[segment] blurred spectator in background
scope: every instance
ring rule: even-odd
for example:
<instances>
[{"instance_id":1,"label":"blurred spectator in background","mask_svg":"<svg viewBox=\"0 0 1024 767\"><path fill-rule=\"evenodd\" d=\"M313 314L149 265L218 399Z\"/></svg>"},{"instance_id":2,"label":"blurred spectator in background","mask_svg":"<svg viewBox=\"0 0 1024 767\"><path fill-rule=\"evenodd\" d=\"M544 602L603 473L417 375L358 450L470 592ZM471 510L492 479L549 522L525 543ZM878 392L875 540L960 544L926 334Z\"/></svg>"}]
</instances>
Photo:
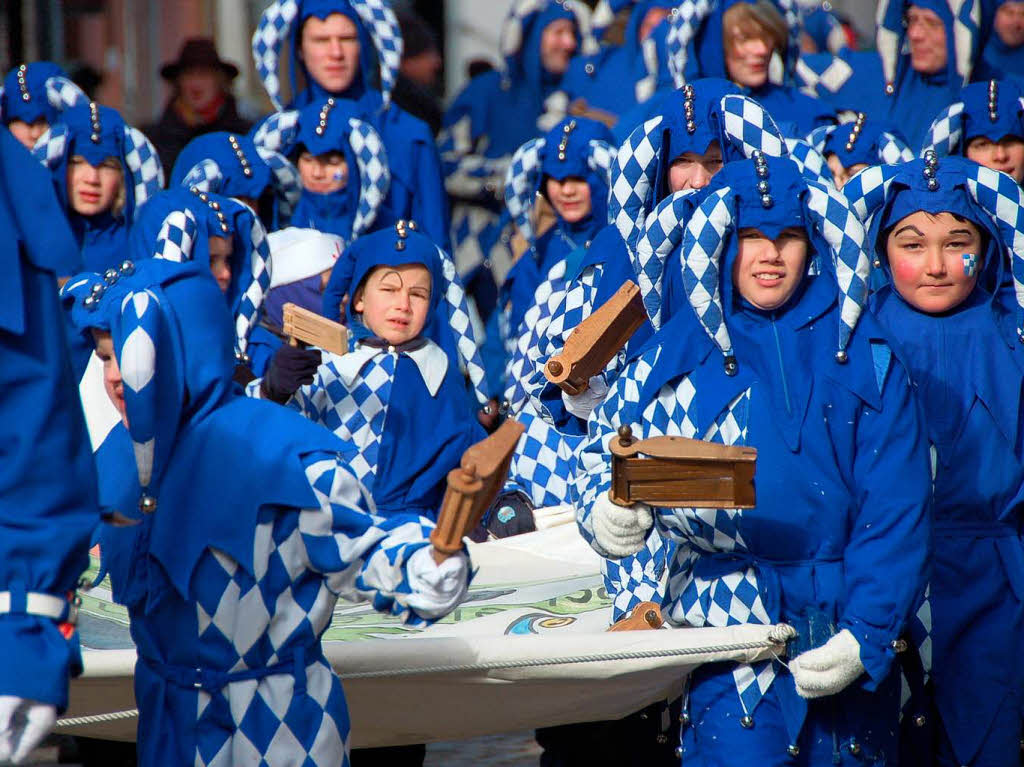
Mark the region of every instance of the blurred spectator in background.
<instances>
[{"instance_id":1,"label":"blurred spectator in background","mask_svg":"<svg viewBox=\"0 0 1024 767\"><path fill-rule=\"evenodd\" d=\"M426 122L435 136L440 129L442 116L440 101L441 82L440 78L443 62L435 34L426 21L414 11L398 9L396 13L404 42L404 49L397 81L393 93L394 101L406 111Z\"/></svg>"},{"instance_id":2,"label":"blurred spectator in background","mask_svg":"<svg viewBox=\"0 0 1024 767\"><path fill-rule=\"evenodd\" d=\"M90 101L98 100L96 99L97 90L102 83L104 78L103 74L91 65L83 63L71 69L70 78L86 95Z\"/></svg>"},{"instance_id":3,"label":"blurred spectator in background","mask_svg":"<svg viewBox=\"0 0 1024 767\"><path fill-rule=\"evenodd\" d=\"M1001 73L1005 79L1012 79L1020 84L1024 84L1024 0L1002 0L997 3L993 23L994 34L990 36L985 52L985 60L994 70Z\"/></svg>"},{"instance_id":4,"label":"blurred spectator in background","mask_svg":"<svg viewBox=\"0 0 1024 767\"><path fill-rule=\"evenodd\" d=\"M235 99L230 90L231 82L240 73L236 66L219 58L213 41L208 38L192 38L185 41L177 60L164 65L159 74L173 86L173 93L159 121L142 129L157 148L163 168L171 168L180 151L195 137L213 131L223 131L244 134L250 129L251 123L239 116Z\"/></svg>"}]
</instances>

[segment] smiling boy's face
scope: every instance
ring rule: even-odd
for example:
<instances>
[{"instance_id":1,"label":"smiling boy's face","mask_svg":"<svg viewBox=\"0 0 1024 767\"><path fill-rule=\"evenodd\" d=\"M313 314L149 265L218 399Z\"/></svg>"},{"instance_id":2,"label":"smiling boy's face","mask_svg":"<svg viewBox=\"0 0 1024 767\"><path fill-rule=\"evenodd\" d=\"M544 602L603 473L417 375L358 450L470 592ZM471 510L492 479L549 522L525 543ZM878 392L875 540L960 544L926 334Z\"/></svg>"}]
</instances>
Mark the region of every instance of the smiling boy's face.
<instances>
[{"instance_id":1,"label":"smiling boy's face","mask_svg":"<svg viewBox=\"0 0 1024 767\"><path fill-rule=\"evenodd\" d=\"M370 271L361 288L357 291L353 305L354 311L361 314L363 323L372 333L393 345L405 343L418 337L424 328L429 310L432 286L430 273L426 267L420 264L404 264L397 266L379 266Z\"/></svg>"}]
</instances>

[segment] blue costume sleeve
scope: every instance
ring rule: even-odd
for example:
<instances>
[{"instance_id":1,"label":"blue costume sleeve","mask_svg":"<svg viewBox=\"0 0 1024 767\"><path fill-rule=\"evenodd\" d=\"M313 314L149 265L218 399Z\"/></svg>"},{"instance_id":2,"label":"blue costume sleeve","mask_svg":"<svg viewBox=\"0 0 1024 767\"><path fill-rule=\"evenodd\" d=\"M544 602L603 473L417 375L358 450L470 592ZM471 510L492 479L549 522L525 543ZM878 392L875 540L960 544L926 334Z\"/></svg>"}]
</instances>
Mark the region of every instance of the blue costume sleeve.
<instances>
[{"instance_id":1,"label":"blue costume sleeve","mask_svg":"<svg viewBox=\"0 0 1024 767\"><path fill-rule=\"evenodd\" d=\"M920 602L927 581L931 531L927 505L930 492L928 443L904 368L894 359L882 388L880 409L862 405L856 426L852 484L860 493L860 511L853 523L844 556L847 600L840 617L840 627L849 629L861 646L861 660L870 678L865 687L871 691L887 676L894 658L893 642L898 639L910 615Z\"/></svg>"},{"instance_id":2,"label":"blue costume sleeve","mask_svg":"<svg viewBox=\"0 0 1024 767\"><path fill-rule=\"evenodd\" d=\"M49 185L45 172L6 130L0 129L0 258L6 283L5 298L15 288L17 303L0 306L0 389L4 391L0 432L0 592L10 592L11 611L0 616L0 649L11 662L0 664L0 693L67 707L68 678L81 669L77 637L52 618L26 614L25 594L35 592L67 599L88 564L87 550L92 530L98 521L95 474L77 390L70 366L54 274L79 256Z\"/></svg>"},{"instance_id":3,"label":"blue costume sleeve","mask_svg":"<svg viewBox=\"0 0 1024 767\"><path fill-rule=\"evenodd\" d=\"M445 188L449 195L467 201L479 201L492 204L499 202L504 189L505 173L511 159L510 155L488 158L482 145L485 111L489 93L497 92L500 87L498 73L490 72L479 76L470 82L445 113L442 130L438 138Z\"/></svg>"},{"instance_id":4,"label":"blue costume sleeve","mask_svg":"<svg viewBox=\"0 0 1024 767\"><path fill-rule=\"evenodd\" d=\"M303 510L300 520L300 529L311 569L324 574L328 588L340 597L350 600L370 600L375 610L398 617L413 625L427 623L439 616L425 616L417 612L417 594L411 587L406 566L413 553L429 545L429 536L435 527L429 520L415 515L397 514L384 518L361 511L358 505L369 503L365 490L352 473L337 456L325 453L314 453L304 459L306 474L320 504L320 509Z\"/></svg>"}]
</instances>

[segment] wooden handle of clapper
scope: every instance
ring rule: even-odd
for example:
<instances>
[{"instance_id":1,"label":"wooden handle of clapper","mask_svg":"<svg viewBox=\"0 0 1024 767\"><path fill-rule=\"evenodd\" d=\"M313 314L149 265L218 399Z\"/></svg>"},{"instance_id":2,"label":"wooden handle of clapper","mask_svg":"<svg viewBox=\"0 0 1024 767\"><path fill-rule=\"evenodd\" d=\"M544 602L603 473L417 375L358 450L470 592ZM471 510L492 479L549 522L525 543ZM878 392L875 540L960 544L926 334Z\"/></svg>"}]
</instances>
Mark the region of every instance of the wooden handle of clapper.
<instances>
[{"instance_id":1,"label":"wooden handle of clapper","mask_svg":"<svg viewBox=\"0 0 1024 767\"><path fill-rule=\"evenodd\" d=\"M289 302L282 307L283 331L288 338L289 345L297 346L302 342L314 347L341 355L348 351L348 330L342 325Z\"/></svg>"},{"instance_id":2,"label":"wooden handle of clapper","mask_svg":"<svg viewBox=\"0 0 1024 767\"><path fill-rule=\"evenodd\" d=\"M464 452L459 466L448 473L448 485L438 517L436 526L430 537L435 561L439 564L462 549L464 537L476 526L502 488L514 449L525 429L523 424L510 419L485 439L473 445Z\"/></svg>"},{"instance_id":3,"label":"wooden handle of clapper","mask_svg":"<svg viewBox=\"0 0 1024 767\"><path fill-rule=\"evenodd\" d=\"M626 281L613 296L576 327L569 336L561 353L550 358L544 368L545 377L570 395L576 395L588 390L590 378L601 372L612 358L626 343L647 318L639 288L633 281Z\"/></svg>"}]
</instances>

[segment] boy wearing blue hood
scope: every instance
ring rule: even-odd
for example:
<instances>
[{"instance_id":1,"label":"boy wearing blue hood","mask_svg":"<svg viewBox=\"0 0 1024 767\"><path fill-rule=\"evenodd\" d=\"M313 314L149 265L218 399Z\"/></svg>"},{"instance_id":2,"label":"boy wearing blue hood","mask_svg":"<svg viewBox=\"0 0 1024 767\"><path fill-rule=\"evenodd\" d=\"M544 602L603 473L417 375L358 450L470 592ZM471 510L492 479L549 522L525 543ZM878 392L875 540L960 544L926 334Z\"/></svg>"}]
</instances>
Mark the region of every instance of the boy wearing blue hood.
<instances>
[{"instance_id":1,"label":"boy wearing blue hood","mask_svg":"<svg viewBox=\"0 0 1024 767\"><path fill-rule=\"evenodd\" d=\"M663 609L669 622L681 626L789 623L799 634L786 662L705 665L688 677L680 755L685 765L758 765L889 764L895 760L900 680L891 672L899 635L923 593L929 536L927 452L907 377L870 316L864 313L869 262L863 249L864 231L845 199L829 187L804 179L794 161L762 157L728 164L712 181L712 190L686 223L682 251L683 277L692 311L678 311L626 367L592 417L576 480L579 529L601 555L621 558L639 552L652 528L676 542ZM756 506L750 510L617 506L607 497L611 479L609 442L625 424L641 439L664 435L758 447Z\"/></svg>"},{"instance_id":2,"label":"boy wearing blue hood","mask_svg":"<svg viewBox=\"0 0 1024 767\"><path fill-rule=\"evenodd\" d=\"M937 764L1017 766L1024 708L1024 675L1020 661L1024 648L1024 545L1020 512L1024 489L1024 451L1021 444L1021 399L1024 380L1024 303L1022 226L1018 218L1024 195L1011 177L953 156L941 160L931 151L925 158L899 167L885 166L866 169L848 185L848 195L863 217L874 216L874 254L888 282L870 298L874 313L898 344L924 415L933 473L931 497L935 527L929 595L920 613L926 617L913 637L922 650L924 670L932 679L924 696L911 699L904 715L915 723L915 739L925 736L912 764ZM989 288L1012 270L1017 297L1009 311Z\"/></svg>"},{"instance_id":3,"label":"boy wearing blue hood","mask_svg":"<svg viewBox=\"0 0 1024 767\"><path fill-rule=\"evenodd\" d=\"M387 0L274 0L266 9L253 36L252 45L255 67L276 110L283 108L279 68L281 51L286 41L290 47L291 109L324 103L328 98L350 102L359 118L369 123L380 135L387 150L393 181L387 193L387 207L398 217L415 219L434 240L443 244L448 242L448 213L437 150L429 126L392 103L391 93L397 78L403 48L399 24Z\"/></svg>"},{"instance_id":4,"label":"boy wearing blue hood","mask_svg":"<svg viewBox=\"0 0 1024 767\"><path fill-rule=\"evenodd\" d=\"M465 595L469 560L461 553L436 565L428 539L433 524L412 514L392 514L387 519L366 513L365 492L351 470L352 449L327 431L284 409L244 397L232 381L234 336L227 307L205 264L147 259L126 265L105 279L87 273L71 279L63 291L77 325L92 330L105 368L108 393L122 415L131 442L112 471L118 490L104 502L120 511L128 524L104 529L100 546L116 600L128 606L138 657L134 684L139 712L139 763L145 767L170 764L263 764L283 767L348 765L349 719L341 686L319 645L338 597L370 599L376 608L415 623L430 622L447 613Z\"/></svg>"},{"instance_id":5,"label":"boy wearing blue hood","mask_svg":"<svg viewBox=\"0 0 1024 767\"><path fill-rule=\"evenodd\" d=\"M353 445L359 454L352 460L353 469L372 497L378 513L386 517L412 511L436 520L446 485L446 474L457 466L464 450L485 436L467 404L466 388L459 370L455 339L448 323L446 279L438 247L411 222L399 221L394 228L359 238L334 267L348 272L346 323L355 340L353 350L344 355L282 346L258 386L259 396L286 404ZM249 391L256 393L255 381Z\"/></svg>"}]
</instances>

